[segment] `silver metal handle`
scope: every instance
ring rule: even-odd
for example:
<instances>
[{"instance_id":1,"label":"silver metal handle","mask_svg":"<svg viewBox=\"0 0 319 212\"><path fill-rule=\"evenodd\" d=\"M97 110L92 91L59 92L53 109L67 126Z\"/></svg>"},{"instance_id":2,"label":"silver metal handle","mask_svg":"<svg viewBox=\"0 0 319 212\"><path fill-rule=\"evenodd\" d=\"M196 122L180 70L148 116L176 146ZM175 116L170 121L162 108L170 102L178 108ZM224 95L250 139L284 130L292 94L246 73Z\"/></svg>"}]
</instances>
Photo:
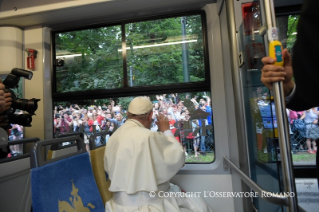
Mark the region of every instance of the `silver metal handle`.
<instances>
[{"instance_id":1,"label":"silver metal handle","mask_svg":"<svg viewBox=\"0 0 319 212\"><path fill-rule=\"evenodd\" d=\"M288 206L288 197L283 195L270 192L267 191L263 189L251 179L244 173L231 162L228 158L224 156L224 169L227 165L228 166L237 173L238 173L240 177L253 191L258 192L258 196L265 200L269 202L277 205L281 205Z\"/></svg>"}]
</instances>

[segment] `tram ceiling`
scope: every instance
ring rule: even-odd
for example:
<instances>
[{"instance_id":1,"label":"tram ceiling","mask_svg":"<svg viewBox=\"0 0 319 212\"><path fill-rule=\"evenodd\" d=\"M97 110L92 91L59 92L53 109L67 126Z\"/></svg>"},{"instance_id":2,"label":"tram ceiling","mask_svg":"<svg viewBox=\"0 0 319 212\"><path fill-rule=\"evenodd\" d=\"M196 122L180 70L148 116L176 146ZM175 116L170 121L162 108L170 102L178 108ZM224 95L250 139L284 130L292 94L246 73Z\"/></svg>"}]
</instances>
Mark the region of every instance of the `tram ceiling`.
<instances>
[{"instance_id":1,"label":"tram ceiling","mask_svg":"<svg viewBox=\"0 0 319 212\"><path fill-rule=\"evenodd\" d=\"M104 17L109 17L105 20L120 15L124 17L131 15L148 15L150 11L156 10L161 11L180 12L180 9L192 10L197 9L201 9L205 4L217 2L214 0L160 0L162 1L154 0L81 0L75 1L67 0L69 1L61 0L35 0L31 1L13 0L0 0L0 26L11 25L17 26L22 28L37 25L47 25L64 22L73 22L91 19L97 21Z\"/></svg>"}]
</instances>

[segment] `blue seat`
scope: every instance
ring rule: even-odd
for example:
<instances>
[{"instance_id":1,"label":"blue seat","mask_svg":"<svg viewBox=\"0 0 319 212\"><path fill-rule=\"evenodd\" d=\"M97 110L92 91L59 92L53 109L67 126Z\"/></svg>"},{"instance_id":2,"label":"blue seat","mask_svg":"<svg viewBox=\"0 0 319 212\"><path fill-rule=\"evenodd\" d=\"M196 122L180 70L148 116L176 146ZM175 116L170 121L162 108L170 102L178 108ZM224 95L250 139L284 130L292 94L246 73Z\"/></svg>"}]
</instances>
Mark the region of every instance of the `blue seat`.
<instances>
[{"instance_id":1,"label":"blue seat","mask_svg":"<svg viewBox=\"0 0 319 212\"><path fill-rule=\"evenodd\" d=\"M31 155L31 188L33 212L58 212L80 211L95 212L104 212L105 210L101 197L94 178L90 161L89 156L84 147L83 139L79 136L70 136L72 137L59 138L52 140L37 142L34 146ZM76 140L78 151L74 153L46 161L43 160L43 155L41 151L43 146L64 142L74 141Z\"/></svg>"}]
</instances>

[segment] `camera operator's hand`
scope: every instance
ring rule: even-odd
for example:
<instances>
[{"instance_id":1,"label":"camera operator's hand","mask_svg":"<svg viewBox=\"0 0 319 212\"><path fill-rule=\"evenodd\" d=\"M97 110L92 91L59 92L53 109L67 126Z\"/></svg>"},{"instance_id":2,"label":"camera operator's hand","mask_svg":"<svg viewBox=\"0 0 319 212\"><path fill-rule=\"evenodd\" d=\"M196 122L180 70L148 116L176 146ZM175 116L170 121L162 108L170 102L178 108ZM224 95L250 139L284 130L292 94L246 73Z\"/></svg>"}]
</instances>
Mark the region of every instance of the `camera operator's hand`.
<instances>
[{"instance_id":1,"label":"camera operator's hand","mask_svg":"<svg viewBox=\"0 0 319 212\"><path fill-rule=\"evenodd\" d=\"M2 95L1 97L1 91L2 91L4 90L0 90L0 114L4 112L9 109L10 109L10 107L12 103L11 93L4 93L3 97ZM1 103L4 102L4 104Z\"/></svg>"},{"instance_id":2,"label":"camera operator's hand","mask_svg":"<svg viewBox=\"0 0 319 212\"><path fill-rule=\"evenodd\" d=\"M4 93L5 86L2 82L1 77L0 79L0 109L4 107L6 102L5 101L5 91Z\"/></svg>"}]
</instances>

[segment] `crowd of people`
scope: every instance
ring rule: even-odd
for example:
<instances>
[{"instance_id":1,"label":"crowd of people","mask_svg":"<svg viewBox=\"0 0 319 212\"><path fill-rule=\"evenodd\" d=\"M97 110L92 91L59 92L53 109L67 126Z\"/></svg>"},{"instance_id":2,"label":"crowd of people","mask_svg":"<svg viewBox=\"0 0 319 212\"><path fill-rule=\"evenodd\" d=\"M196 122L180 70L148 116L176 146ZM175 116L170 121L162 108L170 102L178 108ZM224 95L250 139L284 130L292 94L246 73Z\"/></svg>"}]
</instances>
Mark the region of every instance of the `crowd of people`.
<instances>
[{"instance_id":1,"label":"crowd of people","mask_svg":"<svg viewBox=\"0 0 319 212\"><path fill-rule=\"evenodd\" d=\"M195 96L191 99L190 95L186 95L185 99L182 101L177 93L167 96L165 95L156 95L153 104L153 113L151 129L153 131L158 131L156 116L160 113L164 114L168 118L171 130L178 141L183 145L185 153L187 156L188 141L192 144L195 158L200 154L205 155L207 151L212 151L213 136L212 117L211 100L207 95L202 98ZM77 104L73 104L63 107L60 105L55 106L54 111L54 132L55 136L66 133L80 131L84 133L84 138L88 151L89 149L89 138L95 130L96 132L107 131L113 132L123 124L127 118L127 109L116 103L114 100L110 99L109 104L85 106L80 106ZM205 112L203 117L198 118L194 116L195 112L199 109ZM101 137L97 137L95 141L97 145L101 145ZM109 137L109 136L104 137L106 143Z\"/></svg>"},{"instance_id":2,"label":"crowd of people","mask_svg":"<svg viewBox=\"0 0 319 212\"><path fill-rule=\"evenodd\" d=\"M305 111L298 111L288 110L289 123L290 125L291 131L290 133L291 135L292 151L302 150L306 150L310 154L315 154L317 151L316 140L319 139L319 128L318 124L319 112L317 107L312 108Z\"/></svg>"}]
</instances>

